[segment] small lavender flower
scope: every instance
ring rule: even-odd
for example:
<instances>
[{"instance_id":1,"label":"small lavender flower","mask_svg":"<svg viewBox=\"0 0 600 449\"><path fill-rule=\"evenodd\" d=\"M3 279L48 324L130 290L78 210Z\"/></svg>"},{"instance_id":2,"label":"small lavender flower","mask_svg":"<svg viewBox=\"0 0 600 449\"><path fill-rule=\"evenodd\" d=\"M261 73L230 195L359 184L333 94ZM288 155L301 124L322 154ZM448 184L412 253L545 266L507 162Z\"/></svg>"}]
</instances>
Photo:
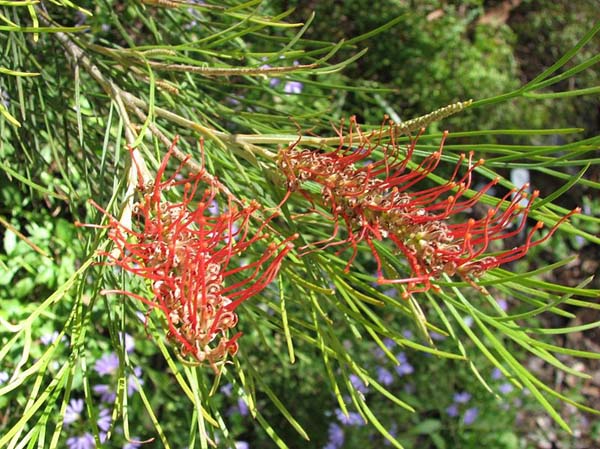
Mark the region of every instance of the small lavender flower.
<instances>
[{"instance_id":1,"label":"small lavender flower","mask_svg":"<svg viewBox=\"0 0 600 449\"><path fill-rule=\"evenodd\" d=\"M392 373L385 368L381 367L377 367L376 372L377 370L377 380L383 385L388 386L392 384L394 380L394 377Z\"/></svg>"},{"instance_id":2,"label":"small lavender flower","mask_svg":"<svg viewBox=\"0 0 600 449\"><path fill-rule=\"evenodd\" d=\"M212 200L208 208L207 209L209 213L213 216L215 216L219 214L219 208L218 203L214 200Z\"/></svg>"},{"instance_id":3,"label":"small lavender flower","mask_svg":"<svg viewBox=\"0 0 600 449\"><path fill-rule=\"evenodd\" d=\"M502 310L506 312L508 309L508 302L504 299L498 299L497 301L498 305Z\"/></svg>"},{"instance_id":4,"label":"small lavender flower","mask_svg":"<svg viewBox=\"0 0 600 449\"><path fill-rule=\"evenodd\" d=\"M507 394L513 391L513 387L511 383L507 382L504 383L499 386L499 391L503 394Z\"/></svg>"},{"instance_id":5,"label":"small lavender flower","mask_svg":"<svg viewBox=\"0 0 600 449\"><path fill-rule=\"evenodd\" d=\"M127 333L123 332L119 332L119 339L121 343L122 344L123 344L127 353L131 353L134 351L135 347L135 342L133 337Z\"/></svg>"},{"instance_id":6,"label":"small lavender flower","mask_svg":"<svg viewBox=\"0 0 600 449\"><path fill-rule=\"evenodd\" d=\"M383 291L383 294L389 297L393 298L397 297L398 293L397 289L394 288L390 288Z\"/></svg>"},{"instance_id":7,"label":"small lavender flower","mask_svg":"<svg viewBox=\"0 0 600 449\"><path fill-rule=\"evenodd\" d=\"M68 425L80 419L82 413L84 408L84 399L71 399L69 403L66 408L63 423L64 421L64 425Z\"/></svg>"},{"instance_id":8,"label":"small lavender flower","mask_svg":"<svg viewBox=\"0 0 600 449\"><path fill-rule=\"evenodd\" d=\"M463 404L468 402L471 398L471 394L467 392L460 392L454 394L454 402L458 404Z\"/></svg>"},{"instance_id":9,"label":"small lavender flower","mask_svg":"<svg viewBox=\"0 0 600 449\"><path fill-rule=\"evenodd\" d=\"M301 82L295 81L288 81L284 86L284 93L289 94L299 94L301 93L303 89L303 85Z\"/></svg>"},{"instance_id":10,"label":"small lavender flower","mask_svg":"<svg viewBox=\"0 0 600 449\"><path fill-rule=\"evenodd\" d=\"M472 316L468 315L464 317L463 316L463 321L465 325L469 328L471 328L474 320Z\"/></svg>"},{"instance_id":11,"label":"small lavender flower","mask_svg":"<svg viewBox=\"0 0 600 449\"><path fill-rule=\"evenodd\" d=\"M397 436L398 428L396 423L393 423L388 430L389 434L394 438L398 437ZM384 445L386 446L390 446L391 444L392 443L388 440L386 438L383 442Z\"/></svg>"},{"instance_id":12,"label":"small lavender flower","mask_svg":"<svg viewBox=\"0 0 600 449\"><path fill-rule=\"evenodd\" d=\"M452 404L446 408L446 412L448 416L453 417L457 417L459 413L458 406L456 403L454 403Z\"/></svg>"},{"instance_id":13,"label":"small lavender flower","mask_svg":"<svg viewBox=\"0 0 600 449\"><path fill-rule=\"evenodd\" d=\"M109 385L105 384L99 384L92 387L95 394L99 395L101 402L110 404L114 403L116 398L116 394Z\"/></svg>"},{"instance_id":14,"label":"small lavender flower","mask_svg":"<svg viewBox=\"0 0 600 449\"><path fill-rule=\"evenodd\" d=\"M223 385L220 389L221 393L223 393L226 397L230 397L232 393L233 386L231 383L227 383L229 384Z\"/></svg>"},{"instance_id":15,"label":"small lavender flower","mask_svg":"<svg viewBox=\"0 0 600 449\"><path fill-rule=\"evenodd\" d=\"M393 340L389 338L385 338L383 341L385 347L389 350L393 349L396 345L396 342Z\"/></svg>"},{"instance_id":16,"label":"small lavender flower","mask_svg":"<svg viewBox=\"0 0 600 449\"><path fill-rule=\"evenodd\" d=\"M344 442L344 434L343 430L339 425L335 423L331 423L328 430L329 439L327 445L322 449L340 449Z\"/></svg>"},{"instance_id":17,"label":"small lavender flower","mask_svg":"<svg viewBox=\"0 0 600 449\"><path fill-rule=\"evenodd\" d=\"M8 108L10 105L10 97L8 93L0 88L0 103L6 108Z\"/></svg>"},{"instance_id":18,"label":"small lavender flower","mask_svg":"<svg viewBox=\"0 0 600 449\"><path fill-rule=\"evenodd\" d=\"M381 347L377 347L374 351L374 355L376 358L381 360L385 358L386 355L384 351Z\"/></svg>"},{"instance_id":19,"label":"small lavender flower","mask_svg":"<svg viewBox=\"0 0 600 449\"><path fill-rule=\"evenodd\" d=\"M269 78L269 85L272 89L273 88L279 85L281 81L279 78ZM262 69L267 69L272 67L272 66L268 64L264 64L259 67Z\"/></svg>"},{"instance_id":20,"label":"small lavender flower","mask_svg":"<svg viewBox=\"0 0 600 449\"><path fill-rule=\"evenodd\" d=\"M237 404L237 408L240 415L243 416L247 416L249 413L249 409L247 404L243 398L238 398Z\"/></svg>"},{"instance_id":21,"label":"small lavender flower","mask_svg":"<svg viewBox=\"0 0 600 449\"><path fill-rule=\"evenodd\" d=\"M109 429L112 421L111 412L108 408L104 408L102 409L101 409L98 417L97 424L99 429L104 432L108 432Z\"/></svg>"},{"instance_id":22,"label":"small lavender flower","mask_svg":"<svg viewBox=\"0 0 600 449\"><path fill-rule=\"evenodd\" d=\"M442 341L446 339L446 336L445 336L434 331L431 331L430 334L431 339L435 341Z\"/></svg>"},{"instance_id":23,"label":"small lavender flower","mask_svg":"<svg viewBox=\"0 0 600 449\"><path fill-rule=\"evenodd\" d=\"M403 337L410 340L414 338L413 332L410 330L407 329L403 331L402 332Z\"/></svg>"},{"instance_id":24,"label":"small lavender flower","mask_svg":"<svg viewBox=\"0 0 600 449\"><path fill-rule=\"evenodd\" d=\"M94 438L92 434L86 432L80 436L71 437L67 439L66 443L69 449L91 449L95 448L95 443Z\"/></svg>"},{"instance_id":25,"label":"small lavender flower","mask_svg":"<svg viewBox=\"0 0 600 449\"><path fill-rule=\"evenodd\" d=\"M0 371L0 385L1 385L7 381L10 377L8 373L4 371Z\"/></svg>"},{"instance_id":26,"label":"small lavender flower","mask_svg":"<svg viewBox=\"0 0 600 449\"><path fill-rule=\"evenodd\" d=\"M401 353L396 354L396 358L399 363L395 368L396 373L401 377L407 375L414 373L414 367L408 362L406 354L403 352L399 352Z\"/></svg>"},{"instance_id":27,"label":"small lavender flower","mask_svg":"<svg viewBox=\"0 0 600 449\"><path fill-rule=\"evenodd\" d=\"M466 410L463 419L463 423L466 425L471 425L476 419L478 415L478 409L477 407L473 407Z\"/></svg>"},{"instance_id":28,"label":"small lavender flower","mask_svg":"<svg viewBox=\"0 0 600 449\"><path fill-rule=\"evenodd\" d=\"M244 441L236 441L235 444L235 449L250 449L250 446L248 442Z\"/></svg>"},{"instance_id":29,"label":"small lavender flower","mask_svg":"<svg viewBox=\"0 0 600 449\"><path fill-rule=\"evenodd\" d=\"M335 414L338 420L342 425L349 426L361 426L365 424L364 420L360 414L355 412L349 412L347 416L341 409L338 408L335 410Z\"/></svg>"},{"instance_id":30,"label":"small lavender flower","mask_svg":"<svg viewBox=\"0 0 600 449\"><path fill-rule=\"evenodd\" d=\"M137 442L131 441L124 445L122 449L137 449L141 448L141 444ZM134 436L133 440L137 439Z\"/></svg>"},{"instance_id":31,"label":"small lavender flower","mask_svg":"<svg viewBox=\"0 0 600 449\"><path fill-rule=\"evenodd\" d=\"M351 383L355 390L363 394L365 394L368 392L368 388L364 382L356 375L354 374L350 374L349 379Z\"/></svg>"},{"instance_id":32,"label":"small lavender flower","mask_svg":"<svg viewBox=\"0 0 600 449\"><path fill-rule=\"evenodd\" d=\"M503 377L503 373L502 372L499 368L495 367L492 372L491 376L493 380L498 380L502 378Z\"/></svg>"},{"instance_id":33,"label":"small lavender flower","mask_svg":"<svg viewBox=\"0 0 600 449\"><path fill-rule=\"evenodd\" d=\"M119 358L115 352L103 355L99 360L97 360L94 366L94 370L100 375L112 375L118 370L119 366Z\"/></svg>"},{"instance_id":34,"label":"small lavender flower","mask_svg":"<svg viewBox=\"0 0 600 449\"><path fill-rule=\"evenodd\" d=\"M59 335L59 331L55 331L50 334L46 334L40 337L40 341L43 345L47 346L55 342Z\"/></svg>"},{"instance_id":35,"label":"small lavender flower","mask_svg":"<svg viewBox=\"0 0 600 449\"><path fill-rule=\"evenodd\" d=\"M131 396L135 392L139 390L138 383L140 386L145 383L141 377L142 371L141 367L137 366L133 369L133 373L129 375L127 384L128 396Z\"/></svg>"}]
</instances>

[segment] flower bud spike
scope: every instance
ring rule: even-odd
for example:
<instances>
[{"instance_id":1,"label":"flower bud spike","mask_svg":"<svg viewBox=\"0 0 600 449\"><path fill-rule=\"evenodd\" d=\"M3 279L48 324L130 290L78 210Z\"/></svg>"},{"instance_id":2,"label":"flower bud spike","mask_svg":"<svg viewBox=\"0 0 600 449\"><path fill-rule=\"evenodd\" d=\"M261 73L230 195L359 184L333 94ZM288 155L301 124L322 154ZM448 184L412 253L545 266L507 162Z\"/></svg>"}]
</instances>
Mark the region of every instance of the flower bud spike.
<instances>
[{"instance_id":1,"label":"flower bud spike","mask_svg":"<svg viewBox=\"0 0 600 449\"><path fill-rule=\"evenodd\" d=\"M477 168L485 164L483 159L476 159L473 152L459 155L451 175L444 182L432 187L418 188L440 165L447 132L443 136L438 150L426 157L413 169L408 169L421 131L408 144L405 152L398 151L395 131L389 130L388 143L383 146L382 130L364 135L353 116L347 130L342 126L337 131L340 141L338 149L330 153L302 150L296 147L281 150L278 164L288 179L288 192L297 191L309 201L311 209L333 224L332 236L301 248L304 254L333 247L337 247L337 254L352 249L345 270L349 271L362 242L366 243L376 262L378 279L383 279L382 261L373 241L388 241L406 260L410 273L406 278L413 280L395 279L389 281L407 284L407 295L434 288L432 282L443 274L458 275L475 287L475 280L489 269L524 255L528 249L537 244L532 233L529 240L519 248L500 252L494 256L486 255L491 242L505 239L522 231L537 193L531 195L525 207L520 205L527 196L527 185L509 192L480 219L470 218L465 222L459 215L470 211L492 187L500 182L497 176L475 192L470 191ZM321 186L321 195L313 195L301 187L305 181L311 181ZM380 160L372 161L368 159L378 147L384 155ZM339 237L340 226L345 228L345 236ZM320 204L326 212L317 208ZM512 226L517 219L520 224Z\"/></svg>"}]
</instances>

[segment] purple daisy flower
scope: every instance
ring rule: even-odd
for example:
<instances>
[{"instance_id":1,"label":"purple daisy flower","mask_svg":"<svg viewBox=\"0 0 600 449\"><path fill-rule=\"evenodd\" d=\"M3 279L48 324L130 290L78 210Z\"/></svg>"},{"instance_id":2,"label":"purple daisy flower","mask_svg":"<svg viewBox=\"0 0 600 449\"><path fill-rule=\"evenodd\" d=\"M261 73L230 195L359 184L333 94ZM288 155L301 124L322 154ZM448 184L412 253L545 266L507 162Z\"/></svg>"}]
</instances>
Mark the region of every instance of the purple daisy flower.
<instances>
[{"instance_id":1,"label":"purple daisy flower","mask_svg":"<svg viewBox=\"0 0 600 449\"><path fill-rule=\"evenodd\" d=\"M116 398L116 394L109 385L105 384L99 384L92 387L95 394L99 395L101 402L110 404L114 403Z\"/></svg>"},{"instance_id":2,"label":"purple daisy flower","mask_svg":"<svg viewBox=\"0 0 600 449\"><path fill-rule=\"evenodd\" d=\"M242 416L246 416L249 414L249 410L248 406L243 398L238 398L237 404L237 408L240 415Z\"/></svg>"},{"instance_id":3,"label":"purple daisy flower","mask_svg":"<svg viewBox=\"0 0 600 449\"><path fill-rule=\"evenodd\" d=\"M115 352L103 355L99 360L97 360L94 366L94 370L100 375L111 375L115 373L119 368L119 358Z\"/></svg>"},{"instance_id":4,"label":"purple daisy flower","mask_svg":"<svg viewBox=\"0 0 600 449\"><path fill-rule=\"evenodd\" d=\"M129 375L128 380L127 386L128 396L131 396L135 392L139 390L139 386L143 385L145 383L141 377L142 371L141 367L137 366L133 369L133 373Z\"/></svg>"},{"instance_id":5,"label":"purple daisy flower","mask_svg":"<svg viewBox=\"0 0 600 449\"><path fill-rule=\"evenodd\" d=\"M71 437L67 439L66 443L69 449L91 449L95 448L95 443L94 438L92 434L86 432L83 435Z\"/></svg>"},{"instance_id":6,"label":"purple daisy flower","mask_svg":"<svg viewBox=\"0 0 600 449\"><path fill-rule=\"evenodd\" d=\"M478 409L477 407L473 407L466 410L463 419L463 423L466 425L471 425L476 419L478 415Z\"/></svg>"},{"instance_id":7,"label":"purple daisy flower","mask_svg":"<svg viewBox=\"0 0 600 449\"><path fill-rule=\"evenodd\" d=\"M434 331L431 331L430 334L431 339L435 341L442 341L446 339L446 336L443 335Z\"/></svg>"},{"instance_id":8,"label":"purple daisy flower","mask_svg":"<svg viewBox=\"0 0 600 449\"><path fill-rule=\"evenodd\" d=\"M455 394L454 395L454 402L458 404L463 404L468 402L471 398L471 394L467 392L460 392Z\"/></svg>"},{"instance_id":9,"label":"purple daisy flower","mask_svg":"<svg viewBox=\"0 0 600 449\"><path fill-rule=\"evenodd\" d=\"M331 423L328 431L329 439L327 444L323 449L339 449L342 447L345 438L343 429L336 423Z\"/></svg>"},{"instance_id":10,"label":"purple daisy flower","mask_svg":"<svg viewBox=\"0 0 600 449\"><path fill-rule=\"evenodd\" d=\"M383 385L388 386L392 384L394 380L394 377L392 373L385 368L381 367L377 367L376 369L377 373L377 378L379 382Z\"/></svg>"},{"instance_id":11,"label":"purple daisy flower","mask_svg":"<svg viewBox=\"0 0 600 449\"><path fill-rule=\"evenodd\" d=\"M134 351L135 347L135 342L133 337L127 333L123 332L119 332L119 339L121 343L122 344L123 344L127 353L131 353Z\"/></svg>"},{"instance_id":12,"label":"purple daisy flower","mask_svg":"<svg viewBox=\"0 0 600 449\"><path fill-rule=\"evenodd\" d=\"M100 410L100 411L97 422L98 428L102 431L107 433L110 428L111 423L112 421L111 412L108 408L104 408Z\"/></svg>"},{"instance_id":13,"label":"purple daisy flower","mask_svg":"<svg viewBox=\"0 0 600 449\"><path fill-rule=\"evenodd\" d=\"M227 383L229 384L223 385L220 389L221 393L223 393L226 397L230 397L232 393L233 386L231 383Z\"/></svg>"},{"instance_id":14,"label":"purple daisy flower","mask_svg":"<svg viewBox=\"0 0 600 449\"><path fill-rule=\"evenodd\" d=\"M508 302L504 299L498 299L497 301L498 305L502 310L506 312L507 311L509 306L508 307Z\"/></svg>"},{"instance_id":15,"label":"purple daisy flower","mask_svg":"<svg viewBox=\"0 0 600 449\"><path fill-rule=\"evenodd\" d=\"M406 354L403 352L396 354L396 358L399 363L395 368L396 373L401 377L407 375L414 373L414 367L408 362Z\"/></svg>"},{"instance_id":16,"label":"purple daisy flower","mask_svg":"<svg viewBox=\"0 0 600 449\"><path fill-rule=\"evenodd\" d=\"M299 94L301 93L303 89L303 85L301 82L295 81L288 81L284 86L284 90L283 88L284 93L289 94Z\"/></svg>"},{"instance_id":17,"label":"purple daisy flower","mask_svg":"<svg viewBox=\"0 0 600 449\"><path fill-rule=\"evenodd\" d=\"M503 377L503 373L502 372L499 368L495 367L493 370L491 375L492 379L497 380L501 379Z\"/></svg>"},{"instance_id":18,"label":"purple daisy flower","mask_svg":"<svg viewBox=\"0 0 600 449\"><path fill-rule=\"evenodd\" d=\"M351 383L355 390L363 394L365 394L369 391L367 386L366 385L358 376L354 374L350 374L349 379Z\"/></svg>"},{"instance_id":19,"label":"purple daisy flower","mask_svg":"<svg viewBox=\"0 0 600 449\"><path fill-rule=\"evenodd\" d=\"M457 417L459 413L458 406L456 403L454 403L452 404L446 408L446 413L451 417Z\"/></svg>"},{"instance_id":20,"label":"purple daisy flower","mask_svg":"<svg viewBox=\"0 0 600 449\"><path fill-rule=\"evenodd\" d=\"M340 423L346 426L361 426L365 424L364 420L360 414L355 412L349 412L347 416L341 409L337 408L335 411L335 415Z\"/></svg>"},{"instance_id":21,"label":"purple daisy flower","mask_svg":"<svg viewBox=\"0 0 600 449\"><path fill-rule=\"evenodd\" d=\"M40 337L40 341L43 345L47 346L54 343L58 338L59 334L59 332L58 331L54 331L50 334L46 334ZM62 341L66 341L66 336L63 336Z\"/></svg>"},{"instance_id":22,"label":"purple daisy flower","mask_svg":"<svg viewBox=\"0 0 600 449\"><path fill-rule=\"evenodd\" d=\"M137 442L133 441L129 441L124 445L122 449L137 449L141 448L141 444Z\"/></svg>"},{"instance_id":23,"label":"purple daisy flower","mask_svg":"<svg viewBox=\"0 0 600 449\"><path fill-rule=\"evenodd\" d=\"M84 408L84 399L71 399L69 403L66 408L63 421L64 425L68 425L80 419L82 413Z\"/></svg>"}]
</instances>

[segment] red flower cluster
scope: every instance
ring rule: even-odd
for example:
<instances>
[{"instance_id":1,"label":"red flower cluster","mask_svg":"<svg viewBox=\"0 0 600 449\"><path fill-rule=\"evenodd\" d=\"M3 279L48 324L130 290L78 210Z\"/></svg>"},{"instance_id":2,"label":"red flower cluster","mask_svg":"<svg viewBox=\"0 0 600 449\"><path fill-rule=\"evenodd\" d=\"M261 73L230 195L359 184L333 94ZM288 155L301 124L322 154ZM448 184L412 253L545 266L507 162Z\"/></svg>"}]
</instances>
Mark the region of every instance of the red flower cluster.
<instances>
[{"instance_id":1,"label":"red flower cluster","mask_svg":"<svg viewBox=\"0 0 600 449\"><path fill-rule=\"evenodd\" d=\"M230 338L229 332L237 323L236 307L265 288L277 274L283 258L292 248L291 237L278 244L271 243L260 257L247 265L230 268L233 257L242 255L250 246L269 237L265 230L272 216L264 220L256 232L251 233L250 219L259 209L258 203L241 204L228 195L225 211L214 211L219 188L214 181L201 191L199 187L205 173L197 173L184 178L181 173L182 165L167 181L161 181L174 147L170 148L163 160L153 185L141 193L141 200L133 206L134 219L131 228L125 226L95 203L91 203L109 218L109 238L116 244L117 250L103 253L109 264L115 265L148 281L153 293L151 299L132 292L105 289L104 293L121 293L140 300L151 308L160 310L164 316L169 339L175 343L183 356L191 356L201 362L207 361L214 368L228 356L236 354L238 333ZM165 196L173 197L182 185L183 189L181 199L175 202L164 199Z\"/></svg>"},{"instance_id":2,"label":"red flower cluster","mask_svg":"<svg viewBox=\"0 0 600 449\"><path fill-rule=\"evenodd\" d=\"M542 238L534 241L534 234L544 225L539 221L528 234L524 245L492 255L486 254L491 242L515 236L522 231L533 202L538 195L537 190L530 195L525 207L520 206L527 197L527 186L508 192L496 207L489 209L485 217L478 219L471 218L462 223L452 223L451 219L475 206L479 200L500 179L494 179L472 196L468 195L474 170L483 164L483 160L473 162L473 154L462 155L448 181L441 185L418 190L414 187L424 181L437 167L441 159L445 134L438 150L429 155L415 168L408 168L416 146L416 139L412 141L402 158L395 140L394 126L389 127L388 144L382 145L383 129L365 136L362 132L353 117L348 132L338 131L340 144L337 150L328 153L296 149L297 143L280 151L278 163L288 182L288 193L298 190L314 204L315 199L300 187L304 181L313 181L322 187L322 204L331 211L334 228L333 237L315 244L320 248L336 245L349 245L354 251L346 267L347 271L356 256L358 244L363 241L369 246L377 263L379 283L407 283L407 295L435 288L431 281L437 279L443 274L458 275L471 284L487 270L523 257L529 249L549 238L559 225L578 210L573 211L563 218ZM381 260L372 240L389 240L406 258L411 270L410 277L399 279L387 279L383 276ZM375 162L368 161L376 149L383 151L383 157ZM335 240L342 222L347 230L344 238ZM468 167L463 175L458 174L466 158Z\"/></svg>"}]
</instances>

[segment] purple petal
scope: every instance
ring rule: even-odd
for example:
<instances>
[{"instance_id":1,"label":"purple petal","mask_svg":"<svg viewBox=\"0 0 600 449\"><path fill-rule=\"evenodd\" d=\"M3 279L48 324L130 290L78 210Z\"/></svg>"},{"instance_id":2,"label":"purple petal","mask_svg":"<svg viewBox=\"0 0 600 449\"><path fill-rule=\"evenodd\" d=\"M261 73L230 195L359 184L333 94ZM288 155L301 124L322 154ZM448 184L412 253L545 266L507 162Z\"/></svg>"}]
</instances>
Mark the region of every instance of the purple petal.
<instances>
[{"instance_id":1,"label":"purple petal","mask_svg":"<svg viewBox=\"0 0 600 449\"><path fill-rule=\"evenodd\" d=\"M110 353L105 355L95 362L94 369L99 375L112 375L118 370L119 366L119 359L116 353Z\"/></svg>"},{"instance_id":2,"label":"purple petal","mask_svg":"<svg viewBox=\"0 0 600 449\"><path fill-rule=\"evenodd\" d=\"M64 425L68 425L80 419L84 406L84 399L71 399L69 403L66 408L63 420Z\"/></svg>"},{"instance_id":3,"label":"purple petal","mask_svg":"<svg viewBox=\"0 0 600 449\"><path fill-rule=\"evenodd\" d=\"M491 375L492 379L497 380L501 379L503 376L502 372L499 368L495 367L493 370Z\"/></svg>"},{"instance_id":4,"label":"purple petal","mask_svg":"<svg viewBox=\"0 0 600 449\"><path fill-rule=\"evenodd\" d=\"M446 408L446 412L450 417L454 417L458 416L459 413L457 404L454 403L452 404Z\"/></svg>"},{"instance_id":5,"label":"purple petal","mask_svg":"<svg viewBox=\"0 0 600 449\"><path fill-rule=\"evenodd\" d=\"M135 392L139 390L139 386L143 385L145 383L141 377L142 373L142 368L138 366L134 368L133 373L129 375L128 380L128 396L131 396Z\"/></svg>"},{"instance_id":6,"label":"purple petal","mask_svg":"<svg viewBox=\"0 0 600 449\"><path fill-rule=\"evenodd\" d=\"M222 392L225 396L230 397L232 393L233 384L229 383L225 385L224 385L220 388L221 394Z\"/></svg>"},{"instance_id":7,"label":"purple petal","mask_svg":"<svg viewBox=\"0 0 600 449\"><path fill-rule=\"evenodd\" d=\"M135 342L133 337L127 333L121 332L119 332L119 338L122 344L124 344L126 352L129 353L133 352L135 348Z\"/></svg>"},{"instance_id":8,"label":"purple petal","mask_svg":"<svg viewBox=\"0 0 600 449\"><path fill-rule=\"evenodd\" d=\"M463 419L463 423L466 425L471 425L476 419L478 415L478 408L474 407L466 410Z\"/></svg>"},{"instance_id":9,"label":"purple petal","mask_svg":"<svg viewBox=\"0 0 600 449\"><path fill-rule=\"evenodd\" d=\"M335 411L335 414L339 422L345 426L361 426L365 424L364 420L360 414L355 412L349 412L347 416L341 409L337 408Z\"/></svg>"},{"instance_id":10,"label":"purple petal","mask_svg":"<svg viewBox=\"0 0 600 449\"><path fill-rule=\"evenodd\" d=\"M99 384L92 387L95 394L100 395L101 402L109 403L110 404L114 403L116 398L116 394L109 385L103 384Z\"/></svg>"},{"instance_id":11,"label":"purple petal","mask_svg":"<svg viewBox=\"0 0 600 449\"><path fill-rule=\"evenodd\" d=\"M333 449L338 449L342 447L345 438L343 429L339 425L335 423L331 423L328 430L329 439L328 443L324 448Z\"/></svg>"},{"instance_id":12,"label":"purple petal","mask_svg":"<svg viewBox=\"0 0 600 449\"><path fill-rule=\"evenodd\" d=\"M366 385L358 376L354 374L350 374L349 379L351 383L355 390L361 393L365 394L369 391L367 386Z\"/></svg>"},{"instance_id":13,"label":"purple petal","mask_svg":"<svg viewBox=\"0 0 600 449\"><path fill-rule=\"evenodd\" d=\"M141 444L137 442L131 441L124 445L122 449L137 449L141 448ZM134 437L133 439L135 440L136 438Z\"/></svg>"},{"instance_id":14,"label":"purple petal","mask_svg":"<svg viewBox=\"0 0 600 449\"><path fill-rule=\"evenodd\" d=\"M299 94L301 93L303 89L303 85L301 82L295 81L288 81L284 86L284 93L289 94Z\"/></svg>"},{"instance_id":15,"label":"purple petal","mask_svg":"<svg viewBox=\"0 0 600 449\"><path fill-rule=\"evenodd\" d=\"M381 367L377 367L376 372L377 370L377 378L379 382L383 385L388 386L392 384L394 380L394 377L392 373L385 368Z\"/></svg>"},{"instance_id":16,"label":"purple petal","mask_svg":"<svg viewBox=\"0 0 600 449\"><path fill-rule=\"evenodd\" d=\"M91 449L95 448L94 436L87 432L80 436L71 437L67 439L66 443L69 449Z\"/></svg>"},{"instance_id":17,"label":"purple petal","mask_svg":"<svg viewBox=\"0 0 600 449\"><path fill-rule=\"evenodd\" d=\"M104 408L100 410L99 416L97 422L98 428L102 431L107 433L110 428L110 426L112 421L111 412L109 409Z\"/></svg>"},{"instance_id":18,"label":"purple petal","mask_svg":"<svg viewBox=\"0 0 600 449\"><path fill-rule=\"evenodd\" d=\"M463 404L468 402L471 398L471 394L467 392L460 392L455 394L454 395L454 402L459 404Z\"/></svg>"},{"instance_id":19,"label":"purple petal","mask_svg":"<svg viewBox=\"0 0 600 449\"><path fill-rule=\"evenodd\" d=\"M240 415L242 416L246 416L249 414L249 410L248 406L243 398L239 398L237 402L237 407Z\"/></svg>"},{"instance_id":20,"label":"purple petal","mask_svg":"<svg viewBox=\"0 0 600 449\"><path fill-rule=\"evenodd\" d=\"M395 367L395 369L396 373L401 377L403 376L412 374L414 372L414 368L410 363L406 362L405 362Z\"/></svg>"}]
</instances>

